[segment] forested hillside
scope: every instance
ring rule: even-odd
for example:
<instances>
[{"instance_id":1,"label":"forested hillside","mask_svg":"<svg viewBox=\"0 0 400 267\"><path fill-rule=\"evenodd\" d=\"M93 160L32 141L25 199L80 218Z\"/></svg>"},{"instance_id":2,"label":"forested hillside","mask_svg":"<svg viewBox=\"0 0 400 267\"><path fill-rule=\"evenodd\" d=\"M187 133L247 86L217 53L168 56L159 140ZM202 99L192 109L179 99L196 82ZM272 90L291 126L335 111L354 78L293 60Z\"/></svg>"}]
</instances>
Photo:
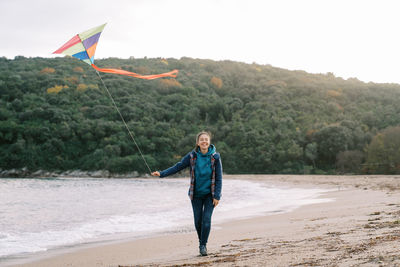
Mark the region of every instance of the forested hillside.
<instances>
[{"instance_id":1,"label":"forested hillside","mask_svg":"<svg viewBox=\"0 0 400 267\"><path fill-rule=\"evenodd\" d=\"M392 134L391 140L400 139L399 129L394 127L400 125L400 85L364 83L355 79L344 80L331 74L310 74L303 71L290 71L266 65L248 64L229 61L216 61L185 58L179 59L122 59L111 58L95 61L99 67L113 67L144 74L159 73L179 68L179 74L176 79L167 78L149 81L111 74L101 74L152 169L163 169L173 164L194 147L195 134L202 129L211 131L214 135L213 142L221 154L225 173L301 173L370 172L399 173L400 161L395 155L385 158L386 149L395 151L396 147L387 148L382 139L388 131ZM90 66L70 57L49 59L16 57L12 60L2 57L0 61L0 169L25 168L31 171L40 170L62 171L75 169L88 170L108 170L114 173L137 171L141 173L146 172L146 167L95 72Z\"/></svg>"}]
</instances>

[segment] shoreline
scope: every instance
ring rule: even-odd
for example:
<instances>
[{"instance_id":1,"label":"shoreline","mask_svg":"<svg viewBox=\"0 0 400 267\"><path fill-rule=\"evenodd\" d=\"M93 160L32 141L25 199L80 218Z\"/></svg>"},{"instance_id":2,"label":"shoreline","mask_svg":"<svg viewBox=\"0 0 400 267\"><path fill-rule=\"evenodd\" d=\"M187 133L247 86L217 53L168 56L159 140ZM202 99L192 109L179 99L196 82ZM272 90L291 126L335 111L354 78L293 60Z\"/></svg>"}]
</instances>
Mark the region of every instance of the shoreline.
<instances>
[{"instance_id":1,"label":"shoreline","mask_svg":"<svg viewBox=\"0 0 400 267\"><path fill-rule=\"evenodd\" d=\"M400 227L391 216L400 210L399 196L400 180L399 176L353 176L267 175L225 175L223 179L243 179L263 182L280 186L334 189L334 191L323 193L322 198L334 198L336 201L305 205L289 212L236 220L213 225L208 246L209 257L198 257L196 232L168 234L133 240L119 240L106 243L84 245L60 250L43 252L41 259L35 258L39 261L9 266L128 266L141 265L174 266L215 264L228 267L234 263L239 265L260 266L267 261L276 266L286 266L298 263L306 265L314 262L324 266L329 262L343 263L350 257L336 257L337 261L326 255L352 250L351 239L344 241L345 245L327 249L327 245L334 246L331 239L341 239L345 236L359 232L354 241L361 243L360 237L371 238L375 235L378 241L389 235L396 245L386 246L380 258L385 263L385 256L390 255L390 248L398 246L400 238ZM382 229L390 228L396 230L391 233L371 232L376 226L372 223L369 229L370 222L382 223ZM321 247L326 249L320 254Z\"/></svg>"}]
</instances>

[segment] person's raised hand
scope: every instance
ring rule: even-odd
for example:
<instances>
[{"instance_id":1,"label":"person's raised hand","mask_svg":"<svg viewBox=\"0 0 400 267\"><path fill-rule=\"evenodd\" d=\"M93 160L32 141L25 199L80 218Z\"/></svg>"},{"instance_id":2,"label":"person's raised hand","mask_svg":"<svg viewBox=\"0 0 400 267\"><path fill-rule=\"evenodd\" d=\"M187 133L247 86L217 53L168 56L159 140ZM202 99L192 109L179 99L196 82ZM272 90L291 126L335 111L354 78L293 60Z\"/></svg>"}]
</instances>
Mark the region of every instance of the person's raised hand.
<instances>
[{"instance_id":1,"label":"person's raised hand","mask_svg":"<svg viewBox=\"0 0 400 267\"><path fill-rule=\"evenodd\" d=\"M154 172L152 172L151 175L154 176L158 176L159 177L160 176L160 172L156 171Z\"/></svg>"}]
</instances>

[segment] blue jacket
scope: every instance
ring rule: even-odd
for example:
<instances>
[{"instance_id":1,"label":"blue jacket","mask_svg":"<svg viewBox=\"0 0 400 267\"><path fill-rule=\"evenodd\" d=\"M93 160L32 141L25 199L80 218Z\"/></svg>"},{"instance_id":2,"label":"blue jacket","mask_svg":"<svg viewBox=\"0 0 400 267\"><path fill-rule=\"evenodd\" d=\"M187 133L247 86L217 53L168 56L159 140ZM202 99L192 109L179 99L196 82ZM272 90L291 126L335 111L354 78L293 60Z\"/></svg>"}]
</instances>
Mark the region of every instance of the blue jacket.
<instances>
[{"instance_id":1,"label":"blue jacket","mask_svg":"<svg viewBox=\"0 0 400 267\"><path fill-rule=\"evenodd\" d=\"M188 194L191 200L192 198L193 200L195 182L196 182L195 168L195 164L197 156L195 150L193 150L183 157L180 162L177 163L173 166L167 169L160 172L160 177L162 178L176 173L190 166L190 178L191 176L190 186ZM211 179L212 179L211 186L211 194L214 199L220 200L221 196L222 186L222 164L220 154L216 152L212 155L211 159L212 163L212 171L213 171Z\"/></svg>"}]
</instances>

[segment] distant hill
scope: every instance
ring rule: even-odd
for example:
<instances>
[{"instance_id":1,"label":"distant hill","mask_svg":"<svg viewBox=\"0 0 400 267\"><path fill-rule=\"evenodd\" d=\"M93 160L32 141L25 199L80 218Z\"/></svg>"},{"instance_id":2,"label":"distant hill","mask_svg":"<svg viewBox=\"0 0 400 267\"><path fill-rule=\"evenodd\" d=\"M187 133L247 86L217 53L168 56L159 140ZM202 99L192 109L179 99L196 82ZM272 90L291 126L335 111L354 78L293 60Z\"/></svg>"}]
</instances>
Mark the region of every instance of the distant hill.
<instances>
[{"instance_id":1,"label":"distant hill","mask_svg":"<svg viewBox=\"0 0 400 267\"><path fill-rule=\"evenodd\" d=\"M338 171L361 172L366 158L367 146L377 133L391 126L400 125L400 85L367 83L354 79L337 78L332 74L310 74L303 71L291 71L266 65L248 64L229 61L216 61L187 58L175 59L124 59L110 58L96 61L98 67L113 67L144 74L165 72L176 68L180 70L177 79L161 79L149 81L111 74L101 74L152 169L163 169L173 164L194 147L196 133L202 129L210 130L214 135L213 142L222 156L225 173L334 173ZM42 170L107 170L113 173L136 172L145 173L146 168L95 72L91 67L73 58L30 58L20 57L10 60L3 57L0 61L0 169L26 168L31 171Z\"/></svg>"}]
</instances>

